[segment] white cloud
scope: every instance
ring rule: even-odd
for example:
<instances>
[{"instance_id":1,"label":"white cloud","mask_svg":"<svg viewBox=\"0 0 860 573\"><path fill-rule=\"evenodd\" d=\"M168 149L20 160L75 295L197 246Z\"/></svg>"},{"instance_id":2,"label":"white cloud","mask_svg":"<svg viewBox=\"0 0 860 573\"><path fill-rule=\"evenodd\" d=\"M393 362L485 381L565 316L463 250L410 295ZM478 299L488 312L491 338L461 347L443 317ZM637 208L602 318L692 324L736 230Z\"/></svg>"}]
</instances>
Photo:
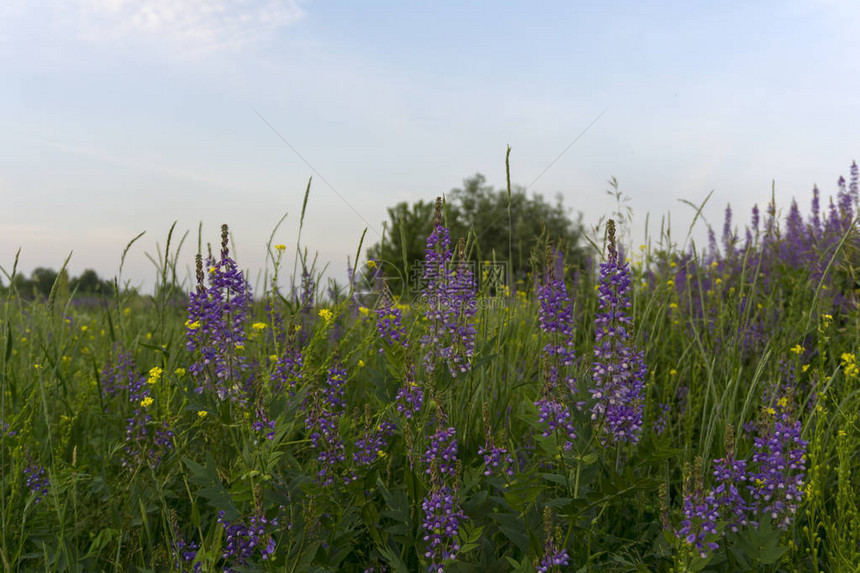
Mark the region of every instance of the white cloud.
<instances>
[{"instance_id":1,"label":"white cloud","mask_svg":"<svg viewBox=\"0 0 860 573\"><path fill-rule=\"evenodd\" d=\"M220 50L237 50L256 41L265 40L277 31L293 24L305 16L300 4L304 0L61 0L53 3L50 10L37 9L26 0L11 0L0 7L0 15L7 25L0 22L0 41L15 34L15 27L35 28L39 26L68 31L86 41L101 44L114 44L140 42L153 45L174 55L197 56Z\"/></svg>"}]
</instances>

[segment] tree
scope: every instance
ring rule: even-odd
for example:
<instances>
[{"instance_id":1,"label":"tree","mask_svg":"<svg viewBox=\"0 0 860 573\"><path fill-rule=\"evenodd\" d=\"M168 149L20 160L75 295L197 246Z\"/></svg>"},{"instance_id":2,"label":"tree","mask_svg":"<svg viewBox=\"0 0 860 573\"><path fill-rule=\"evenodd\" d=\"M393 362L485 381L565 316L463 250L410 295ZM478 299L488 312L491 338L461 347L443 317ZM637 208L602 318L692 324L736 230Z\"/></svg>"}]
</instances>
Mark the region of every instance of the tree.
<instances>
[{"instance_id":1,"label":"tree","mask_svg":"<svg viewBox=\"0 0 860 573\"><path fill-rule=\"evenodd\" d=\"M568 248L569 262L576 266L584 260L578 244L582 232L581 217L572 220L560 194L552 205L539 194L528 195L525 188L517 186L512 187L510 199L510 222L508 216L508 195L506 190L495 190L487 184L484 176L479 173L464 180L462 188L455 188L448 194L445 209L445 223L449 229L453 241L469 236L470 258L474 261L508 261L510 245L511 267L515 278L523 278L529 269L531 253L542 236ZM433 227L434 202L422 200L412 204L402 202L388 210L389 221L385 224L387 232L383 242L376 243L367 250L367 258L395 266L405 279L409 279L403 263L404 249L409 267L414 269L423 261L425 242Z\"/></svg>"}]
</instances>

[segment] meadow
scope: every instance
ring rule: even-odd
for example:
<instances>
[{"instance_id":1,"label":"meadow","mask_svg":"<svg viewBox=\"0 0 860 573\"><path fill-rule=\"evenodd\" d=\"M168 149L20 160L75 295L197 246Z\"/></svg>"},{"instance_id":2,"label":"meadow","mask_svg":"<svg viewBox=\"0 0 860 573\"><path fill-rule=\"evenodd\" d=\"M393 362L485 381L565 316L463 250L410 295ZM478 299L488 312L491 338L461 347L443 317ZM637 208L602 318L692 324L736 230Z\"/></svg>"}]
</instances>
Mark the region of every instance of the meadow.
<instances>
[{"instance_id":1,"label":"meadow","mask_svg":"<svg viewBox=\"0 0 860 573\"><path fill-rule=\"evenodd\" d=\"M47 299L31 300L6 288L0 332L0 562L4 571L357 571L370 572L729 571L860 571L860 470L858 412L860 318L858 314L858 172L855 164L828 202L815 188L808 213L771 200L739 228L727 208L723 233L704 249L678 249L667 227L644 245L622 244L624 221L607 221L584 268L565 264L565 250L549 237L535 248L531 274L507 277L498 261L470 262L471 239L449 236L441 203L422 263L411 262L418 284L397 287L387 279L385 261L361 260L345 287L326 289L299 245L266 244L271 264L264 288L255 293L231 252L227 227L206 252L188 255L169 237L157 261L162 272L154 296L142 296L117 286L113 295L82 302L58 280ZM176 268L194 264L196 285L177 285ZM274 288L290 268L292 289Z\"/></svg>"}]
</instances>

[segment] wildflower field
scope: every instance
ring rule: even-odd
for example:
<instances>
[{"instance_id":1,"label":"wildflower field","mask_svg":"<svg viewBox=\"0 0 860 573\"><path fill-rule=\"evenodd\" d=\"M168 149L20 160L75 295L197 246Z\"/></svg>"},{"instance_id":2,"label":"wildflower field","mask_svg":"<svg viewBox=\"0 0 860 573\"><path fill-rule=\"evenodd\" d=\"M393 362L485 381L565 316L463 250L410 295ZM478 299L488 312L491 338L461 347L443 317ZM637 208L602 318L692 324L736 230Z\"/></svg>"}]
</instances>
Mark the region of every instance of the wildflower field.
<instances>
[{"instance_id":1,"label":"wildflower field","mask_svg":"<svg viewBox=\"0 0 860 573\"><path fill-rule=\"evenodd\" d=\"M327 289L300 250L269 243L270 275L260 292L253 292L231 250L227 227L208 252L186 255L167 239L154 296L144 297L118 287L112 296L81 302L58 281L46 300L29 300L9 286L3 299L0 333L0 562L3 571L521 571L860 571L860 482L858 262L858 172L855 164L828 201L815 188L808 211L772 200L737 227L728 208L722 237L701 250L675 248L667 228L645 245L622 245L621 222L607 221L585 267L567 265L564 248L548 238L534 250L532 274L510 277L496 260L473 262L473 237L449 237L441 202L423 262L407 261L418 280L408 288L391 283L384 261L357 261L345 287ZM180 286L175 281L176 267L196 266L196 284ZM293 260L292 289L273 288L288 271Z\"/></svg>"}]
</instances>

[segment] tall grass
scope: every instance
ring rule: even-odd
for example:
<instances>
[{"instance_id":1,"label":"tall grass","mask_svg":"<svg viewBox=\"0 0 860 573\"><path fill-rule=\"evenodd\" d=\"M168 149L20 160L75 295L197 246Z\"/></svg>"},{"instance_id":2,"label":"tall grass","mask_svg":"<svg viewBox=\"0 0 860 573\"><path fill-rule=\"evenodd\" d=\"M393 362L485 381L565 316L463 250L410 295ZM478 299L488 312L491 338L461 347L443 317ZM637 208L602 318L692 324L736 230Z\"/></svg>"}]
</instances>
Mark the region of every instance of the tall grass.
<instances>
[{"instance_id":1,"label":"tall grass","mask_svg":"<svg viewBox=\"0 0 860 573\"><path fill-rule=\"evenodd\" d=\"M842 181L830 213L820 214L817 189L811 213L802 219L796 206L780 221L773 200L741 235L727 218L721 245L681 251L671 246L671 229L664 227L656 246L599 241L586 268L566 268L550 238L536 248L534 272L521 284L491 289L480 268L466 268L454 237L446 253L441 217L428 250L441 267L422 267L431 290L392 294L378 261L355 262L346 295L320 296L320 274L299 239L293 252L270 241L264 290L253 294L234 259L226 228L219 253L200 252L196 283L188 293L177 285L176 266L192 260L170 229L164 248L151 257L160 277L152 298L129 294L117 276L114 296L84 307L58 284L44 302L5 291L0 332L0 563L5 571L419 571L856 571L860 556L857 345L857 167L848 186ZM276 286L288 255L293 255L292 288L285 293ZM634 428L626 438L612 432L628 423ZM596 336L610 342L595 355ZM640 352L644 371L631 368Z\"/></svg>"}]
</instances>

